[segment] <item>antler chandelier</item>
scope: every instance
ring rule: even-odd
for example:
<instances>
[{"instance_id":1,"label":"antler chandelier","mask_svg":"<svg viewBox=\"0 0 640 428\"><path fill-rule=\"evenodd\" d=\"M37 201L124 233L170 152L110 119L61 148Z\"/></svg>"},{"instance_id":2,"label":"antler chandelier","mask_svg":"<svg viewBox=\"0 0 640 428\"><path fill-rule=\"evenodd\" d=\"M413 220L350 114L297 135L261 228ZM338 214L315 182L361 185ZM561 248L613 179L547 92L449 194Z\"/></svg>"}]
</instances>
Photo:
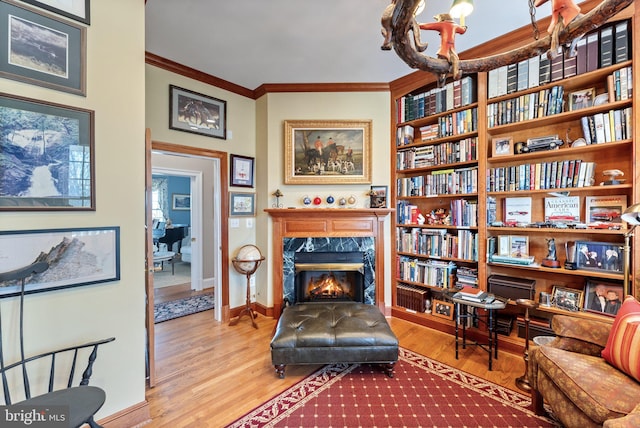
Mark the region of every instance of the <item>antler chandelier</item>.
<instances>
[{"instance_id":1,"label":"antler chandelier","mask_svg":"<svg viewBox=\"0 0 640 428\"><path fill-rule=\"evenodd\" d=\"M393 0L383 13L381 21L383 27L382 32L385 37L382 50L394 49L399 57L412 68L436 74L441 82L450 73L457 79L463 74L488 71L546 53L551 56L555 55L558 47L562 45L566 51L579 39L588 32L602 26L608 20L631 4L635 0L604 0L587 14L579 14L580 10L572 0L551 0L553 15L548 35L519 48L502 53L485 57L463 60L458 60L453 41L454 33L463 34L466 29L463 20L460 25L456 24L451 16L454 12L435 15L436 23L417 23L416 18L417 10L422 0ZM420 41L420 30L435 30L440 32L442 42L436 58L423 54L428 46ZM534 7L546 2L546 0L529 0L533 26L538 34L534 19ZM567 16L569 22L563 22ZM455 0L454 5L461 1Z\"/></svg>"}]
</instances>

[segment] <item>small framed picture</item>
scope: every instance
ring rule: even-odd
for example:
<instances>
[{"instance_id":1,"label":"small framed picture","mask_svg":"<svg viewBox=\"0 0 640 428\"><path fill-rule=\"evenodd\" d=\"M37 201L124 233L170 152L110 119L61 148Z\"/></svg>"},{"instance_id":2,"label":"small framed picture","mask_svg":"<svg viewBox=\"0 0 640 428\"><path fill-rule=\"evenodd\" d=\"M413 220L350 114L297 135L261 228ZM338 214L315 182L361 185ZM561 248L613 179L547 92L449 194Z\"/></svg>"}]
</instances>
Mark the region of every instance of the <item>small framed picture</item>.
<instances>
[{"instance_id":1,"label":"small framed picture","mask_svg":"<svg viewBox=\"0 0 640 428\"><path fill-rule=\"evenodd\" d=\"M230 216L255 216L255 193L238 193L230 192Z\"/></svg>"},{"instance_id":2,"label":"small framed picture","mask_svg":"<svg viewBox=\"0 0 640 428\"><path fill-rule=\"evenodd\" d=\"M583 302L583 291L571 288L567 288L559 286L553 286L552 297L552 301L557 308L573 311L578 311L582 308Z\"/></svg>"},{"instance_id":3,"label":"small framed picture","mask_svg":"<svg viewBox=\"0 0 640 428\"><path fill-rule=\"evenodd\" d=\"M509 238L509 257L525 257L529 255L529 240L528 236L512 235Z\"/></svg>"},{"instance_id":4,"label":"small framed picture","mask_svg":"<svg viewBox=\"0 0 640 428\"><path fill-rule=\"evenodd\" d=\"M232 186L245 187L254 187L254 158L231 154L231 178L230 182Z\"/></svg>"},{"instance_id":5,"label":"small framed picture","mask_svg":"<svg viewBox=\"0 0 640 428\"><path fill-rule=\"evenodd\" d=\"M183 210L187 211L191 209L190 198L190 194L172 194L172 210Z\"/></svg>"},{"instance_id":6,"label":"small framed picture","mask_svg":"<svg viewBox=\"0 0 640 428\"><path fill-rule=\"evenodd\" d=\"M433 304L433 315L439 317L450 320L453 320L454 312L454 307L453 303L443 301L434 299Z\"/></svg>"},{"instance_id":7,"label":"small framed picture","mask_svg":"<svg viewBox=\"0 0 640 428\"><path fill-rule=\"evenodd\" d=\"M170 84L169 89L170 129L182 131L217 138L226 139L226 101L175 86Z\"/></svg>"},{"instance_id":8,"label":"small framed picture","mask_svg":"<svg viewBox=\"0 0 640 428\"><path fill-rule=\"evenodd\" d=\"M623 254L623 248L621 244L601 242L576 241L576 265L577 269L591 270L615 273L623 273L623 268L622 258Z\"/></svg>"},{"instance_id":9,"label":"small framed picture","mask_svg":"<svg viewBox=\"0 0 640 428\"><path fill-rule=\"evenodd\" d=\"M595 95L595 88L586 89L570 93L568 98L570 111L573 111L593 106Z\"/></svg>"},{"instance_id":10,"label":"small framed picture","mask_svg":"<svg viewBox=\"0 0 640 428\"><path fill-rule=\"evenodd\" d=\"M387 196L388 186L371 186L370 194L370 208L387 208Z\"/></svg>"},{"instance_id":11,"label":"small framed picture","mask_svg":"<svg viewBox=\"0 0 640 428\"><path fill-rule=\"evenodd\" d=\"M511 155L513 154L513 137L501 137L492 139L492 157Z\"/></svg>"},{"instance_id":12,"label":"small framed picture","mask_svg":"<svg viewBox=\"0 0 640 428\"><path fill-rule=\"evenodd\" d=\"M593 280L587 280L585 290L584 309L585 311L601 313L606 315L615 316L620 308L623 298L623 284L611 282L592 279Z\"/></svg>"}]
</instances>

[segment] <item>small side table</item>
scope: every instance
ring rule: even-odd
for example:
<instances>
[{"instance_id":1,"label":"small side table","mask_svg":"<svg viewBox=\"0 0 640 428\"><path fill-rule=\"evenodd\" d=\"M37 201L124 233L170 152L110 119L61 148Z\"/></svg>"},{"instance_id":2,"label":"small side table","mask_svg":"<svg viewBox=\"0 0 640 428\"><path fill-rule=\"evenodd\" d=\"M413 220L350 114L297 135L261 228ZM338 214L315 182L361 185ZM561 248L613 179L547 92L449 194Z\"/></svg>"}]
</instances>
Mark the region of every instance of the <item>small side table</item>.
<instances>
[{"instance_id":1,"label":"small side table","mask_svg":"<svg viewBox=\"0 0 640 428\"><path fill-rule=\"evenodd\" d=\"M162 271L165 261L170 262L172 269L172 276L175 272L174 260L175 252L169 251L161 251L153 253L153 261L154 265L159 263Z\"/></svg>"},{"instance_id":2,"label":"small side table","mask_svg":"<svg viewBox=\"0 0 640 428\"><path fill-rule=\"evenodd\" d=\"M488 330L488 338L487 343L472 342L468 344L477 346L488 352L489 356L488 365L489 370L491 371L493 358L498 359L498 338L496 328L496 311L506 308L505 302L499 300L495 300L491 303L475 302L461 298L452 297L455 307L455 314L456 318L455 329L455 358L458 359L459 347L461 343L463 349L467 347L466 332L466 319L472 319L486 323ZM487 311L486 320L484 320L485 316L478 315L475 311L469 314L469 307L486 310ZM462 337L460 341L459 327L462 323Z\"/></svg>"}]
</instances>

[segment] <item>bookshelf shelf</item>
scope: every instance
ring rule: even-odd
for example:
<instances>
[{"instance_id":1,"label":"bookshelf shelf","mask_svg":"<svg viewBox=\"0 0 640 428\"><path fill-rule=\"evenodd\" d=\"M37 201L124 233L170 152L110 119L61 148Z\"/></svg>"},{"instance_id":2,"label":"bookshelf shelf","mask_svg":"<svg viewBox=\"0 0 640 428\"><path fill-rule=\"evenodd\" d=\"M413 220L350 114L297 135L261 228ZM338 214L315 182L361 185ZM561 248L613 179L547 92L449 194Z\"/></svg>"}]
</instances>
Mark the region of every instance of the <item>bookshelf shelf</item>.
<instances>
[{"instance_id":1,"label":"bookshelf shelf","mask_svg":"<svg viewBox=\"0 0 640 428\"><path fill-rule=\"evenodd\" d=\"M635 61L630 48L625 57L616 55L613 64L586 69L573 76L564 68L559 77L496 96L494 71L471 74L474 103L450 107L444 111L411 120L402 120L397 107L410 98L437 88L436 77L418 72L391 84L391 106L396 127L391 136L391 159L398 160L397 153L412 151L426 151L425 147L458 142L465 139L475 139L477 149L475 159L413 168L402 168L391 164L391 202L399 214L404 207L413 206L424 215L435 210L449 209L454 200L465 200L477 205L477 222L473 226L403 223L398 215L392 229L392 239L396 240L405 233L420 233L424 229L436 229L454 235L459 231L473 232L477 260L437 257L403 250L411 247L398 246L391 251L397 264L402 256L425 262L431 259L455 264L467 281L474 281L479 288L488 289L488 278L494 274L535 281L535 299L542 292L551 294L556 286L584 290L587 281L592 278L619 285L623 279L622 272L602 270L573 270L540 266L541 261L549 255L548 239L553 238L558 261L563 265L567 257L565 249L578 240L598 244L604 249L621 246L627 229L508 227L489 226L494 221L506 221L505 203L508 198L531 198L531 223L544 222L546 200L555 197L579 198L579 222L588 223L586 205L590 196L624 196L627 206L640 201L640 157L636 144L640 134L640 118L635 100L640 98L640 78L631 71ZM477 192L424 195L407 191L407 180L424 179L444 171L457 171L467 168L477 168ZM428 290L430 299L447 299L442 288L408 282L396 273L392 286L392 315L452 333L452 322L426 314L413 313L397 302L397 287L402 284ZM534 265L516 265L488 262L487 251L491 238L514 234L514 241L525 238L529 246L528 254L535 257ZM518 107L533 106L544 90L554 89L563 96L555 100L556 110L545 110L546 116L537 117L540 107L526 115L510 106L512 116L495 121L497 104L502 108L518 99ZM429 134L443 119L466 110L476 110L477 122L473 131L446 136ZM557 136L564 143L554 150L519 153L519 149L501 155L491 147L495 141L511 141L512 148L525 146L529 139ZM577 140L595 135L593 124L596 114L609 119L609 136L605 141L593 139L585 145L574 144ZM524 27L501 38L496 48L502 51L519 47L531 32ZM557 313L579 317L606 319L610 317L588 312L573 312L551 307L538 310L543 318L550 318ZM556 183L532 182L539 164L546 164L541 173L555 162ZM511 186L495 187L495 180L502 173L512 179L515 169L530 174L523 184L519 176ZM573 162L575 176L577 165L588 164L591 175L580 185L580 179L571 183L569 171ZM622 184L600 185L608 178L603 171L616 168L624 172ZM594 99L601 94L597 104L577 109L576 94L590 92ZM629 30L637 27L637 9L631 5L617 20L630 19ZM506 338L508 348L521 352L525 340L513 333ZM640 277L640 251L632 251L631 279ZM509 303L505 315L521 315L522 309ZM585 12L598 4L595 0L587 0L581 6ZM491 43L483 46L483 55L497 54ZM622 76L626 73L631 90L624 89ZM633 238L633 248L640 246L640 233ZM621 131L620 119L627 121ZM608 102L601 102L606 92ZM495 205L495 212L486 209ZM628 34L629 40L637 37Z\"/></svg>"}]
</instances>

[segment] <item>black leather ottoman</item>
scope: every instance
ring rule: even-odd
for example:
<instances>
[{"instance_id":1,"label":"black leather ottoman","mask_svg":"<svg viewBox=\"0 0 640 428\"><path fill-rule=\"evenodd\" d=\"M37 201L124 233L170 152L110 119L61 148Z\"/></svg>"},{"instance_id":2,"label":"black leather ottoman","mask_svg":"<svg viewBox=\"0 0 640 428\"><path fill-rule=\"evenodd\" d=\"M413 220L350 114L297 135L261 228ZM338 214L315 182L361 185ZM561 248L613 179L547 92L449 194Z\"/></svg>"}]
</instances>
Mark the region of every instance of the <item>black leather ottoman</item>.
<instances>
[{"instance_id":1,"label":"black leather ottoman","mask_svg":"<svg viewBox=\"0 0 640 428\"><path fill-rule=\"evenodd\" d=\"M286 307L279 319L271 345L272 362L279 377L284 378L285 366L289 364L370 363L380 363L389 377L393 377L393 368L398 359L398 340L384 316L376 306L354 302L345 302L325 303L316 302L312 303L303 303Z\"/></svg>"}]
</instances>

